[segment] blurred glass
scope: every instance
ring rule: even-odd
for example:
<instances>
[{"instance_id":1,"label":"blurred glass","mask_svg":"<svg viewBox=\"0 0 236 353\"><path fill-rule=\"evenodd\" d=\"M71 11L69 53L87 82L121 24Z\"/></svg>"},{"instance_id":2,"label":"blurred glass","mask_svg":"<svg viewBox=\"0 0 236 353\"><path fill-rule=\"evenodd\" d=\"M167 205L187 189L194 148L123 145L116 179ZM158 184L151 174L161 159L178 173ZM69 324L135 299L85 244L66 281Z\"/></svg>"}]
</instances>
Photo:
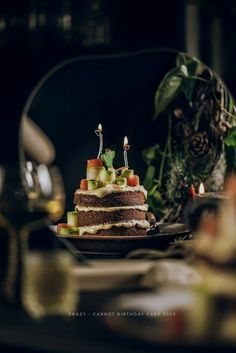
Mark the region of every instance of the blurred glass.
<instances>
[{"instance_id":1,"label":"blurred glass","mask_svg":"<svg viewBox=\"0 0 236 353\"><path fill-rule=\"evenodd\" d=\"M68 251L62 250L58 250L52 253L48 251L43 252L33 251L25 256L25 269L23 278L22 297L24 308L28 311L30 315L36 318L40 318L49 315L68 315L68 313L76 310L79 298L77 283L78 282L73 272L73 266L75 266L76 262L73 257Z\"/></svg>"},{"instance_id":2,"label":"blurred glass","mask_svg":"<svg viewBox=\"0 0 236 353\"><path fill-rule=\"evenodd\" d=\"M28 240L31 230L40 228L57 220L62 216L64 209L64 192L62 180L58 170L54 167L49 167L43 164L37 165L28 160L21 168L19 164L16 164L0 167L0 225L8 231L9 237L9 249L7 269L3 286L3 294L9 302L16 303L21 303L21 281L24 268L24 258L28 250Z\"/></svg>"}]
</instances>

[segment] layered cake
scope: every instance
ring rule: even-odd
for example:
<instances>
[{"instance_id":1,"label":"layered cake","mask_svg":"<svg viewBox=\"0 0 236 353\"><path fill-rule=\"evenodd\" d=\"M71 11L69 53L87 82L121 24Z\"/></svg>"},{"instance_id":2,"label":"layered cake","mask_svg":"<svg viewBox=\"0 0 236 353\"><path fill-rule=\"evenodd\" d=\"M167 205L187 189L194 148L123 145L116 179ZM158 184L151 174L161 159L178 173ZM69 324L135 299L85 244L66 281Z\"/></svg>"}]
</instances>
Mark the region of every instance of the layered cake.
<instances>
[{"instance_id":1,"label":"layered cake","mask_svg":"<svg viewBox=\"0 0 236 353\"><path fill-rule=\"evenodd\" d=\"M118 235L145 235L149 226L149 224L146 219L146 212L148 207L145 203L146 194L145 190L141 185L131 187L133 186L116 187L116 185L108 184L93 191L88 191L80 189L76 191L75 196L76 209L78 213L78 226L80 230L80 234Z\"/></svg>"},{"instance_id":2,"label":"layered cake","mask_svg":"<svg viewBox=\"0 0 236 353\"><path fill-rule=\"evenodd\" d=\"M87 172L86 179L81 179L80 186L75 192L74 196L75 212L68 212L68 224L74 229L67 229L63 230L64 235L74 233L80 236L87 235L146 235L150 225L146 218L146 213L148 209L148 205L146 204L147 192L143 186L139 184L139 177L135 175L133 170L123 167L115 170L113 166L114 151L106 150L99 159L88 160L87 165Z\"/></svg>"},{"instance_id":3,"label":"layered cake","mask_svg":"<svg viewBox=\"0 0 236 353\"><path fill-rule=\"evenodd\" d=\"M102 155L102 159L89 160L87 166L87 179L81 180L80 187L75 193L74 200L75 206L78 216L78 226L81 234L116 235L145 235L149 227L149 223L146 219L146 212L149 206L144 202L146 201L147 193L143 186L139 185L139 177L135 175L133 170L126 168L122 168L115 170L113 166L114 151L108 150Z\"/></svg>"}]
</instances>

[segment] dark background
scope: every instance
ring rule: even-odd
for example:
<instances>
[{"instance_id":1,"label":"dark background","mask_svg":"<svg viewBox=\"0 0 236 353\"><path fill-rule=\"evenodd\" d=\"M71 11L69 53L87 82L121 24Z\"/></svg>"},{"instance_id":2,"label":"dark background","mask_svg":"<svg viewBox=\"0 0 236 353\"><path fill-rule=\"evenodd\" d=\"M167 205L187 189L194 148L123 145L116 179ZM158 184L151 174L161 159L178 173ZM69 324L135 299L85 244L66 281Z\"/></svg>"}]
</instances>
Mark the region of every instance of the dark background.
<instances>
[{"instance_id":1,"label":"dark background","mask_svg":"<svg viewBox=\"0 0 236 353\"><path fill-rule=\"evenodd\" d=\"M0 0L0 41L1 61L8 73L15 68L17 72L21 71L24 78L24 85L20 86L27 92L43 73L60 60L76 55L120 52L153 47L167 47L182 50L189 50L185 36L193 35L187 24L187 17L190 16L190 21L194 26L194 34L197 38L197 53L202 60L211 66L216 66L227 82L232 83L235 78L235 71L233 65L235 61L235 30L236 2L232 0L219 1L221 0L168 0L164 1L148 0L144 1L126 0L59 0L55 1L45 0ZM189 7L195 7L194 14L188 15ZM216 46L218 46L218 55L215 55ZM216 58L221 64L215 65Z\"/></svg>"},{"instance_id":2,"label":"dark background","mask_svg":"<svg viewBox=\"0 0 236 353\"><path fill-rule=\"evenodd\" d=\"M143 1L127 0L55 0L0 0L0 89L1 127L3 131L0 141L0 148L2 160L14 157L17 153L17 126L24 103L31 90L42 76L57 63L74 56L90 56L129 52L151 48L170 48L187 52L197 57L214 69L223 79L235 95L236 70L234 66L236 51L235 31L236 1L230 0L220 1L206 0L168 0L164 1L150 0ZM78 118L68 126L61 118L52 114L48 124L61 126L64 134L60 141L60 149L65 151L58 158L57 163L63 167L72 169L74 163L70 157L68 163L62 163L70 153L71 133L67 134L67 129L75 131L88 130L88 123L86 117ZM119 123L119 117L114 118L107 116L107 120L112 119L116 130L125 131ZM85 163L87 156L81 152L77 161L77 169L81 168L81 163ZM142 147L150 145L149 134L142 134ZM161 131L156 131L156 143L160 139ZM67 179L66 184L71 183L71 177L64 172ZM156 64L160 66L160 78L164 74L162 65ZM107 133L113 136L110 123ZM134 117L129 120L137 127ZM98 142L93 135L92 145ZM87 151L92 150L92 146L88 146ZM86 103L91 104L91 98Z\"/></svg>"}]
</instances>

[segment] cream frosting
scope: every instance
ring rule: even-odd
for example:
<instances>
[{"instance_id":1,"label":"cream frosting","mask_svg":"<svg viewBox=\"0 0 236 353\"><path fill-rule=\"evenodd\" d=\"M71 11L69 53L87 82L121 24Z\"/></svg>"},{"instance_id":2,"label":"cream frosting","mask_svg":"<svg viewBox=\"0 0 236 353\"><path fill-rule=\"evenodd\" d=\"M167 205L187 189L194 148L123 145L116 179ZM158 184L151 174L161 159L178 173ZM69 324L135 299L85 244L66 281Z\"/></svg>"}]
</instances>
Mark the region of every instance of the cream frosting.
<instances>
[{"instance_id":1,"label":"cream frosting","mask_svg":"<svg viewBox=\"0 0 236 353\"><path fill-rule=\"evenodd\" d=\"M78 204L75 208L77 211L82 212L80 211L87 212L93 211L100 212L98 211L107 212L112 212L122 210L127 210L131 209L138 210L146 212L148 209L148 204L144 204L142 205L123 206L109 207L94 207L78 206Z\"/></svg>"},{"instance_id":2,"label":"cream frosting","mask_svg":"<svg viewBox=\"0 0 236 353\"><path fill-rule=\"evenodd\" d=\"M146 220L131 220L129 221L120 222L114 223L107 223L91 226L87 226L79 227L78 230L78 234L72 235L74 234L66 235L62 235L60 236L69 237L76 237L84 235L86 233L95 234L100 230L107 230L112 228L113 227L124 227L128 228L136 226L136 227L144 229L149 229L150 227L150 225L148 221Z\"/></svg>"},{"instance_id":3,"label":"cream frosting","mask_svg":"<svg viewBox=\"0 0 236 353\"><path fill-rule=\"evenodd\" d=\"M107 184L106 186L93 190L85 190L77 189L75 193L78 194L90 195L94 195L98 197L103 197L109 194L114 193L121 192L125 192L129 191L130 192L136 192L134 191L142 192L144 195L146 199L147 197L147 192L143 186L142 185L134 186L136 187L128 186L120 186L116 185L115 187L111 184Z\"/></svg>"}]
</instances>

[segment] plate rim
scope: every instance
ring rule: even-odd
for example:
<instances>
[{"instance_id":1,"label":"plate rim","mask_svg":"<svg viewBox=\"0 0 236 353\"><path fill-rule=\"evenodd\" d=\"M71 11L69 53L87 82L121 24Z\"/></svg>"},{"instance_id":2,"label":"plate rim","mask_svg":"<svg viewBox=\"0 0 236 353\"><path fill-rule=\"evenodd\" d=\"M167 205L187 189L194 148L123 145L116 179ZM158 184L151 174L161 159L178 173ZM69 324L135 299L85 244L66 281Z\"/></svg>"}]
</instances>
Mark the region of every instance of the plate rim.
<instances>
[{"instance_id":1,"label":"plate rim","mask_svg":"<svg viewBox=\"0 0 236 353\"><path fill-rule=\"evenodd\" d=\"M55 234L60 238L77 240L105 240L103 241L115 240L119 241L120 240L126 241L131 240L139 240L144 239L149 240L160 237L169 236L175 237L179 235L186 235L191 234L191 230L188 229L184 230L174 233L166 233L168 232L155 234L137 235L86 235L68 235L70 236L65 235L61 235L56 232L56 226L54 225L55 226L50 226L50 230L51 228Z\"/></svg>"}]
</instances>

